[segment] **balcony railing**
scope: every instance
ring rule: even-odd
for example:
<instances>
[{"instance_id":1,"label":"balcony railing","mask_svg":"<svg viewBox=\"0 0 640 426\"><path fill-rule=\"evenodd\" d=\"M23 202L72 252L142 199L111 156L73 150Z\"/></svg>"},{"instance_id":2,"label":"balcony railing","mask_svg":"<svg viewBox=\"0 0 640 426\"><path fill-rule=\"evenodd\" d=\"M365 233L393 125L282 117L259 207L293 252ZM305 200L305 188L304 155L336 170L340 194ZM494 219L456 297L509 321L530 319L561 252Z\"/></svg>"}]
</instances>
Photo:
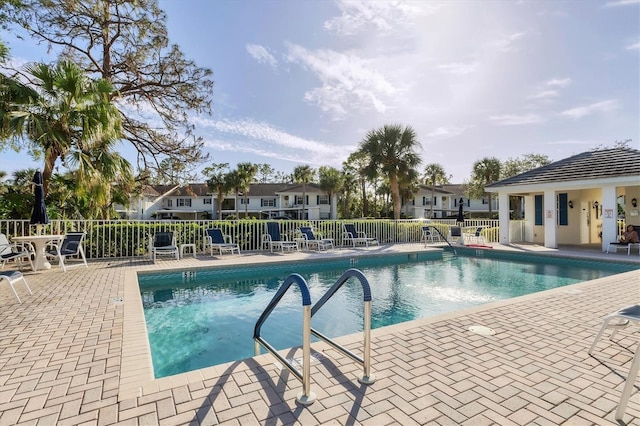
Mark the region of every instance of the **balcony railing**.
<instances>
[{"instance_id":1,"label":"balcony railing","mask_svg":"<svg viewBox=\"0 0 640 426\"><path fill-rule=\"evenodd\" d=\"M173 231L179 244L195 244L199 249L203 249L205 230L211 228L219 228L241 246L241 251L254 251L261 250L261 239L265 231L265 220L259 220L114 220L110 221L96 220L53 220L41 230L43 234L64 234L68 232L86 232L85 249L87 258L96 259L134 257L147 256L149 236L161 231ZM381 244L403 244L421 242L422 228L426 223L439 229L443 235L448 235L450 227L456 225L455 219L439 219L430 221L418 220L369 220L356 219L352 220L279 220L281 232L292 239L297 237L300 226L313 226L315 233L334 240L337 246L342 245L343 223L354 223L358 231L365 232L368 236L377 238ZM35 233L35 227L29 225L29 220L0 220L0 232L9 237L31 235ZM488 242L499 242L498 221L486 219L465 220L465 227L484 227L483 234ZM511 241L524 241L524 221L511 221Z\"/></svg>"}]
</instances>

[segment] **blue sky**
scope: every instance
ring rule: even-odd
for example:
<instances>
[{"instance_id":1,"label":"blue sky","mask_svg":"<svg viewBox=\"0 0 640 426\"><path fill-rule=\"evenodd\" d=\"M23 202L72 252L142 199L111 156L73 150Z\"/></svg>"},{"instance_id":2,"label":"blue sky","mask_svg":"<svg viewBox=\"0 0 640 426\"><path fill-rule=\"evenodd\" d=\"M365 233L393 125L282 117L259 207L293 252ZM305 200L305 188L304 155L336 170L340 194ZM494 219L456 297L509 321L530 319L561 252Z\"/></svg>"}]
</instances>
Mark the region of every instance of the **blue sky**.
<instances>
[{"instance_id":1,"label":"blue sky","mask_svg":"<svg viewBox=\"0 0 640 426\"><path fill-rule=\"evenodd\" d=\"M631 146L640 148L640 0L423 1L161 0L160 7L166 11L170 39L201 66L211 68L215 84L212 116L191 116L197 133L203 137L212 162L236 164L240 162L269 163L278 171L290 172L299 164L340 166L369 130L393 123L413 126L421 144L422 164L441 163L457 184L469 178L474 161L491 155L503 160L529 153L545 154L555 161L618 140L633 139ZM43 49L30 41L9 40L14 63L49 59ZM18 154L1 152L0 171L39 166L25 152Z\"/></svg>"}]
</instances>

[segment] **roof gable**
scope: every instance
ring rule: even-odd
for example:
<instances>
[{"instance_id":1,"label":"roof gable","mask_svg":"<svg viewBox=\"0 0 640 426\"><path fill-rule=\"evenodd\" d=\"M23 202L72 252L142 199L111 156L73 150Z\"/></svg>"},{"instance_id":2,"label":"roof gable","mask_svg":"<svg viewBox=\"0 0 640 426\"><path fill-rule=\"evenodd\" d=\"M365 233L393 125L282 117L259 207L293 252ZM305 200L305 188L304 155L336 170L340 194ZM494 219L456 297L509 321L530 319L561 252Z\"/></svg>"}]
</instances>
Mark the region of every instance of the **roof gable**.
<instances>
[{"instance_id":1,"label":"roof gable","mask_svg":"<svg viewBox=\"0 0 640 426\"><path fill-rule=\"evenodd\" d=\"M559 182L593 180L597 179L623 177L636 176L640 179L640 150L628 148L614 148L608 149L584 152L517 175L492 183L485 187L491 188L520 185L530 185Z\"/></svg>"}]
</instances>

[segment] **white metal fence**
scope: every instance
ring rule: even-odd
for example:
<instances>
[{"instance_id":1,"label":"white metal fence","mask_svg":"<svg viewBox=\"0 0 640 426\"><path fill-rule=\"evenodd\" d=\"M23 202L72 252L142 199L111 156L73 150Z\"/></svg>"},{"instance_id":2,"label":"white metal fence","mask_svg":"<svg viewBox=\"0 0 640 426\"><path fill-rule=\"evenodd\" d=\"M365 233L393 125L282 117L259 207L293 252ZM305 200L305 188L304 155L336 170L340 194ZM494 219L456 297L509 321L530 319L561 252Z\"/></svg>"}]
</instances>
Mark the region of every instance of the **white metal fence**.
<instances>
[{"instance_id":1,"label":"white metal fence","mask_svg":"<svg viewBox=\"0 0 640 426\"><path fill-rule=\"evenodd\" d=\"M58 235L70 232L86 232L85 251L88 258L97 259L146 256L148 252L149 239L154 233L162 231L172 231L176 236L178 244L195 244L199 249L203 247L205 230L211 228L221 228L224 233L231 236L234 242L238 243L243 251L252 251L261 250L261 239L265 231L265 220L189 220L173 221L161 220L155 221L121 220L106 221L98 220L53 220L43 228L41 233ZM383 244L394 243L416 243L421 240L422 226L429 225L436 227L446 237L451 226L456 226L456 219L422 220L355 220L289 220L279 221L281 233L292 239L299 236L299 226L312 226L315 232L325 238L333 238L337 246L342 244L343 230L343 223L354 223L357 230L377 239ZM36 231L35 226L30 226L28 220L0 220L0 232L9 237L33 235ZM498 221L486 219L465 220L464 228L483 227L482 234L488 242L499 242ZM511 221L511 241L522 241L524 234L524 221Z\"/></svg>"}]
</instances>

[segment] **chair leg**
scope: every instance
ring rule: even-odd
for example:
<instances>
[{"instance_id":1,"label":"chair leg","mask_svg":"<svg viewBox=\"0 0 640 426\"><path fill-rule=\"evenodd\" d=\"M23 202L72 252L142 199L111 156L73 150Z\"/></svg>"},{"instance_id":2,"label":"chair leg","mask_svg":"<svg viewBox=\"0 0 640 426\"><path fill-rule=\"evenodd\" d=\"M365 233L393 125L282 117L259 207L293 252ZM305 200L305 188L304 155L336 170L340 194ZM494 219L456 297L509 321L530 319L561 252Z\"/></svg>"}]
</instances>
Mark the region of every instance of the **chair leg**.
<instances>
[{"instance_id":1,"label":"chair leg","mask_svg":"<svg viewBox=\"0 0 640 426\"><path fill-rule=\"evenodd\" d=\"M596 345L602 336L602 335L607 327L608 323L610 320L610 318L606 318L608 319L605 319L594 341L588 351L588 354L591 355Z\"/></svg>"},{"instance_id":2,"label":"chair leg","mask_svg":"<svg viewBox=\"0 0 640 426\"><path fill-rule=\"evenodd\" d=\"M621 396L615 415L615 420L622 420L626 409L627 404L634 386L638 373L640 366L640 344L638 345L635 352L623 390Z\"/></svg>"},{"instance_id":3,"label":"chair leg","mask_svg":"<svg viewBox=\"0 0 640 426\"><path fill-rule=\"evenodd\" d=\"M25 278L24 277L23 275L22 278L21 276L23 282L29 293L31 295L33 294L32 291L29 286Z\"/></svg>"}]
</instances>

